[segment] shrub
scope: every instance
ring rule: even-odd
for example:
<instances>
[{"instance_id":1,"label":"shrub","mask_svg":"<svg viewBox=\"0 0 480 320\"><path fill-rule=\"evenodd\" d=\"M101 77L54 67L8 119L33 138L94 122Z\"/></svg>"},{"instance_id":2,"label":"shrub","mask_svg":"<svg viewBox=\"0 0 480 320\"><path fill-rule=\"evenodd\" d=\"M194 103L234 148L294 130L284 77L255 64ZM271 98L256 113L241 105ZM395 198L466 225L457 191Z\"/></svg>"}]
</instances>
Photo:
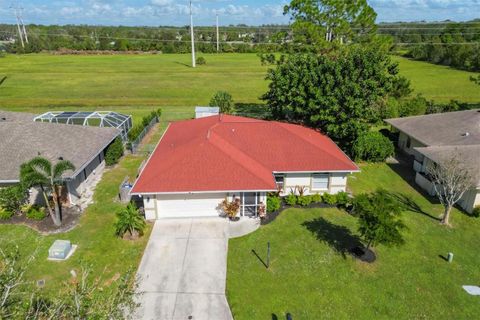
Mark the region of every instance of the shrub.
<instances>
[{"instance_id":1,"label":"shrub","mask_svg":"<svg viewBox=\"0 0 480 320\"><path fill-rule=\"evenodd\" d=\"M26 216L28 219L39 220L37 221L43 220L46 216L45 209L46 208L42 207L39 208L35 206L31 206L31 208L26 212Z\"/></svg>"},{"instance_id":2,"label":"shrub","mask_svg":"<svg viewBox=\"0 0 480 320\"><path fill-rule=\"evenodd\" d=\"M297 199L297 203L301 206L307 206L312 202L312 198L309 196L298 196Z\"/></svg>"},{"instance_id":3,"label":"shrub","mask_svg":"<svg viewBox=\"0 0 480 320\"><path fill-rule=\"evenodd\" d=\"M471 214L471 216L476 217L478 217L476 218L480 217L480 206L476 206L473 210Z\"/></svg>"},{"instance_id":4,"label":"shrub","mask_svg":"<svg viewBox=\"0 0 480 320\"><path fill-rule=\"evenodd\" d=\"M220 205L224 213L231 219L235 218L237 215L240 209L240 200L239 198L235 198L230 203L226 197L221 203Z\"/></svg>"},{"instance_id":5,"label":"shrub","mask_svg":"<svg viewBox=\"0 0 480 320\"><path fill-rule=\"evenodd\" d=\"M122 142L121 138L117 137L112 144L109 145L106 152L105 157L105 161L108 166L111 166L117 164L120 158L123 156L124 152L123 142Z\"/></svg>"},{"instance_id":6,"label":"shrub","mask_svg":"<svg viewBox=\"0 0 480 320\"><path fill-rule=\"evenodd\" d=\"M3 188L0 188L0 207L8 211L13 213L21 210L21 206L26 202L26 191L20 183L19 185L12 186Z\"/></svg>"},{"instance_id":7,"label":"shrub","mask_svg":"<svg viewBox=\"0 0 480 320\"><path fill-rule=\"evenodd\" d=\"M210 101L209 105L213 107L218 107L220 108L220 112L225 114L229 114L234 112L234 105L232 97L228 92L222 91L217 91L213 96Z\"/></svg>"},{"instance_id":8,"label":"shrub","mask_svg":"<svg viewBox=\"0 0 480 320\"><path fill-rule=\"evenodd\" d=\"M128 232L132 237L137 233L141 236L144 232L146 226L146 222L140 215L138 209L131 202L128 206L117 213L117 221L115 224L115 234L120 237L122 237Z\"/></svg>"},{"instance_id":9,"label":"shrub","mask_svg":"<svg viewBox=\"0 0 480 320\"><path fill-rule=\"evenodd\" d=\"M362 160L376 162L384 161L388 157L394 155L394 146L392 142L386 137L381 134L382 133L372 131L360 136L354 143L353 148L353 154L356 160Z\"/></svg>"},{"instance_id":10,"label":"shrub","mask_svg":"<svg viewBox=\"0 0 480 320\"><path fill-rule=\"evenodd\" d=\"M348 206L350 202L350 200L349 196L347 192L341 191L336 194L337 205L344 208Z\"/></svg>"},{"instance_id":11,"label":"shrub","mask_svg":"<svg viewBox=\"0 0 480 320\"><path fill-rule=\"evenodd\" d=\"M313 203L318 203L322 202L322 198L321 194L317 193L312 195L311 194L311 199Z\"/></svg>"},{"instance_id":12,"label":"shrub","mask_svg":"<svg viewBox=\"0 0 480 320\"><path fill-rule=\"evenodd\" d=\"M327 193L324 193L322 197L323 198L323 202L330 205L335 205L337 203L337 199L336 195L331 194Z\"/></svg>"},{"instance_id":13,"label":"shrub","mask_svg":"<svg viewBox=\"0 0 480 320\"><path fill-rule=\"evenodd\" d=\"M274 195L268 195L267 198L267 210L269 213L274 212L280 209L280 206L281 202L279 197Z\"/></svg>"},{"instance_id":14,"label":"shrub","mask_svg":"<svg viewBox=\"0 0 480 320\"><path fill-rule=\"evenodd\" d=\"M6 220L10 219L13 215L14 213L5 209L0 207L0 220Z\"/></svg>"},{"instance_id":15,"label":"shrub","mask_svg":"<svg viewBox=\"0 0 480 320\"><path fill-rule=\"evenodd\" d=\"M290 206L293 206L297 204L297 196L294 194L293 193L289 194L289 195L285 197L285 203Z\"/></svg>"},{"instance_id":16,"label":"shrub","mask_svg":"<svg viewBox=\"0 0 480 320\"><path fill-rule=\"evenodd\" d=\"M151 111L147 116L143 117L140 123L136 125L132 128L130 130L128 133L128 138L130 142L134 142L137 138L138 139L141 134L145 128L146 127L152 122L152 120L156 118L159 119L162 113L162 109L159 109Z\"/></svg>"},{"instance_id":17,"label":"shrub","mask_svg":"<svg viewBox=\"0 0 480 320\"><path fill-rule=\"evenodd\" d=\"M196 64L199 65L205 65L206 63L206 59L203 57L198 57L196 60Z\"/></svg>"}]
</instances>

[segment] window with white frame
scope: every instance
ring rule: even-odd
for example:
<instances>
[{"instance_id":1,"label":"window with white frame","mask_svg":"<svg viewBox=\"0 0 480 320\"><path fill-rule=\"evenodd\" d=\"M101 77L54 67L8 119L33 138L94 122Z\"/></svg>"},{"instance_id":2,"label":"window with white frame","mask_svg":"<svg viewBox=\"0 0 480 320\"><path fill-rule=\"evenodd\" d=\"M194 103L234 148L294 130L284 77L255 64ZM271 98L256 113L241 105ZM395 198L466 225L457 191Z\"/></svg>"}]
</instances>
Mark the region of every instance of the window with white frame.
<instances>
[{"instance_id":1,"label":"window with white frame","mask_svg":"<svg viewBox=\"0 0 480 320\"><path fill-rule=\"evenodd\" d=\"M276 174L274 175L277 188L277 189L282 190L284 189L284 185L285 177L283 174Z\"/></svg>"},{"instance_id":2,"label":"window with white frame","mask_svg":"<svg viewBox=\"0 0 480 320\"><path fill-rule=\"evenodd\" d=\"M329 174L313 174L312 177L312 189L315 190L324 190L328 189L329 185Z\"/></svg>"}]
</instances>

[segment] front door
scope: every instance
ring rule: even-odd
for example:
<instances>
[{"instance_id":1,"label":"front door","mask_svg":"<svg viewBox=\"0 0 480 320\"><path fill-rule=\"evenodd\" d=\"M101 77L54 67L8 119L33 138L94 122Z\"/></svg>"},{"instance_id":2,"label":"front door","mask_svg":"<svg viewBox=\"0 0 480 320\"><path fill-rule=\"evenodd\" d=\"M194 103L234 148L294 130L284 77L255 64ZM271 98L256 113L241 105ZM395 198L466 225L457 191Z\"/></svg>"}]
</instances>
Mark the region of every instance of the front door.
<instances>
[{"instance_id":1,"label":"front door","mask_svg":"<svg viewBox=\"0 0 480 320\"><path fill-rule=\"evenodd\" d=\"M241 214L242 216L255 217L257 216L257 207L259 202L259 198L260 194L257 192L244 192L246 193L242 193L241 204Z\"/></svg>"}]
</instances>

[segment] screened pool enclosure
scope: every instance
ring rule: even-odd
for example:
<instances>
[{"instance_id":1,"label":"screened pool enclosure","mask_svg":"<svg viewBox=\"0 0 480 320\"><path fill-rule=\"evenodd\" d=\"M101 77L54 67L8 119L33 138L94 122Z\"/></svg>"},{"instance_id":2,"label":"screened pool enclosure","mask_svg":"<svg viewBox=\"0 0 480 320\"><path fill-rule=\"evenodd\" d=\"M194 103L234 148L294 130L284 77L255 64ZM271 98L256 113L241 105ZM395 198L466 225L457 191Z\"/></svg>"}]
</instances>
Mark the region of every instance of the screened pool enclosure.
<instances>
[{"instance_id":1,"label":"screened pool enclosure","mask_svg":"<svg viewBox=\"0 0 480 320\"><path fill-rule=\"evenodd\" d=\"M116 128L122 131L121 135L123 140L126 141L128 132L132 127L132 119L130 115L126 115L110 111L80 112L71 111L63 112L55 112L49 111L34 118L34 121L66 124L87 126L110 127Z\"/></svg>"}]
</instances>

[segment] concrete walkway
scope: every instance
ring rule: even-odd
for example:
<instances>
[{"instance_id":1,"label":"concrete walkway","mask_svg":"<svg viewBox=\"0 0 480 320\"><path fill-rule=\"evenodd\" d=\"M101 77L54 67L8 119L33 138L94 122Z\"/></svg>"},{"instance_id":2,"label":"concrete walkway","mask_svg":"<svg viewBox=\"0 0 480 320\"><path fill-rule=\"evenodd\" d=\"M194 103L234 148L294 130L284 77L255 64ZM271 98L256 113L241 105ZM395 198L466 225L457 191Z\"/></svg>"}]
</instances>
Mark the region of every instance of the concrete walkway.
<instances>
[{"instance_id":1,"label":"concrete walkway","mask_svg":"<svg viewBox=\"0 0 480 320\"><path fill-rule=\"evenodd\" d=\"M225 296L228 231L227 221L219 218L173 219L156 221L138 271L140 282L139 290L141 306L135 315L135 319L162 320L182 319L205 320L228 320L233 319Z\"/></svg>"}]
</instances>

